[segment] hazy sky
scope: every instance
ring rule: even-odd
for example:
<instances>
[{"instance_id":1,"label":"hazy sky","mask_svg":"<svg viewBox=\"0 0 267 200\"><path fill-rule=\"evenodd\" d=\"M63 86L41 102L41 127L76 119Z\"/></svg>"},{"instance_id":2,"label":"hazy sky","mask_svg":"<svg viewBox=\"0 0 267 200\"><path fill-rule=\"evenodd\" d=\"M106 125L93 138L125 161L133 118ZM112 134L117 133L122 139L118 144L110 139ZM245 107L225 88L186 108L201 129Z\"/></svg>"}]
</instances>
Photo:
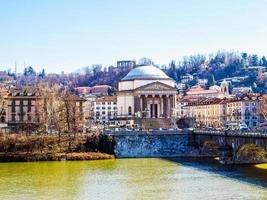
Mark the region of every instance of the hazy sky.
<instances>
[{"instance_id":1,"label":"hazy sky","mask_svg":"<svg viewBox=\"0 0 267 200\"><path fill-rule=\"evenodd\" d=\"M138 59L145 56L150 58L159 64L166 64L172 59L177 59L190 54L215 52L220 49L245 51L262 55L267 55L267 17L266 12L267 0L132 0L27 0L0 0L0 70L10 68L14 69L15 62L17 63L18 71L22 71L24 64L33 66L37 70L44 68L49 72L70 72L82 67L98 63L105 65L115 64L118 59Z\"/></svg>"}]
</instances>

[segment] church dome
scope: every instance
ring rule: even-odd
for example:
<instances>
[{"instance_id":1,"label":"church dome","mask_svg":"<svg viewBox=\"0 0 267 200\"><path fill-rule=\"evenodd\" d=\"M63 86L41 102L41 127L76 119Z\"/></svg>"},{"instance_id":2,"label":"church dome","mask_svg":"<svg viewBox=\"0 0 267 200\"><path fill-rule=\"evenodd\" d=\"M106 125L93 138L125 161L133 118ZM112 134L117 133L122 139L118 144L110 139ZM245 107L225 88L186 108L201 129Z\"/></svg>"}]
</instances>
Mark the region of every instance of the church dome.
<instances>
[{"instance_id":1,"label":"church dome","mask_svg":"<svg viewBox=\"0 0 267 200\"><path fill-rule=\"evenodd\" d=\"M122 79L123 81L132 80L155 80L170 79L162 70L152 65L147 65L149 66L140 66L133 69Z\"/></svg>"}]
</instances>

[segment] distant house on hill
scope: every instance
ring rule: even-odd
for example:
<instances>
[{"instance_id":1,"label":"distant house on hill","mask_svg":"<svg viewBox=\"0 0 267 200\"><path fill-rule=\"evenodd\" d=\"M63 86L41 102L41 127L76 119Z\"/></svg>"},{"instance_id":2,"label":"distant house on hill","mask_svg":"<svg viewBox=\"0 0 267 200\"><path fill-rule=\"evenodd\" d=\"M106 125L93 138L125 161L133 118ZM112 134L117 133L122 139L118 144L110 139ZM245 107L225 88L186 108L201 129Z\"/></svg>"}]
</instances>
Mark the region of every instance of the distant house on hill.
<instances>
[{"instance_id":1,"label":"distant house on hill","mask_svg":"<svg viewBox=\"0 0 267 200\"><path fill-rule=\"evenodd\" d=\"M124 60L120 61L117 61L117 68L123 71L125 70L129 70L134 68L136 66L136 62L132 60Z\"/></svg>"},{"instance_id":2,"label":"distant house on hill","mask_svg":"<svg viewBox=\"0 0 267 200\"><path fill-rule=\"evenodd\" d=\"M217 86L217 85L212 86L208 89L206 89L202 86L200 85L196 85L194 86L186 92L186 96L190 98L192 97L196 98L197 97L206 97L219 98L223 98L229 95L229 86L227 82L226 81L221 83L221 86Z\"/></svg>"},{"instance_id":3,"label":"distant house on hill","mask_svg":"<svg viewBox=\"0 0 267 200\"><path fill-rule=\"evenodd\" d=\"M99 97L100 96L109 96L110 92L114 89L111 86L107 85L95 85L97 86L89 87L76 87L75 90L78 95L94 95Z\"/></svg>"},{"instance_id":4,"label":"distant house on hill","mask_svg":"<svg viewBox=\"0 0 267 200\"><path fill-rule=\"evenodd\" d=\"M86 87L77 87L75 88L75 92L80 95L86 95L90 93L91 91L91 87L90 87L84 86Z\"/></svg>"},{"instance_id":5,"label":"distant house on hill","mask_svg":"<svg viewBox=\"0 0 267 200\"><path fill-rule=\"evenodd\" d=\"M234 87L232 91L232 94L236 96L244 95L245 94L252 93L252 88L250 87Z\"/></svg>"},{"instance_id":6,"label":"distant house on hill","mask_svg":"<svg viewBox=\"0 0 267 200\"><path fill-rule=\"evenodd\" d=\"M194 79L193 75L187 74L183 76L182 77L181 82L184 83L188 83L188 82L193 80Z\"/></svg>"}]
</instances>

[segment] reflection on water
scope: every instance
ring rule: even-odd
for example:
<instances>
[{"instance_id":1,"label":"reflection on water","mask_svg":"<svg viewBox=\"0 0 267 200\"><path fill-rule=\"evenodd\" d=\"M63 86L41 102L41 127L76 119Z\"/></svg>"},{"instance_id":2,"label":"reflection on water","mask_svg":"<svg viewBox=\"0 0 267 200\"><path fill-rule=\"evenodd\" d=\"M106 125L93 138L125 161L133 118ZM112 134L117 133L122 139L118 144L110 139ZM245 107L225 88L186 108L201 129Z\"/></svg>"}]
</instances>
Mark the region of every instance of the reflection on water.
<instances>
[{"instance_id":1,"label":"reflection on water","mask_svg":"<svg viewBox=\"0 0 267 200\"><path fill-rule=\"evenodd\" d=\"M254 166L257 168L267 170L267 164L258 164Z\"/></svg>"},{"instance_id":2,"label":"reflection on water","mask_svg":"<svg viewBox=\"0 0 267 200\"><path fill-rule=\"evenodd\" d=\"M173 159L130 159L95 161L63 162L44 162L22 163L0 163L0 199L12 200L14 199L31 200L35 199L52 200L110 199L116 200L119 199L225 199L267 199L267 170L260 165L252 166L222 166L217 164L218 161L196 160L184 160L171 158Z\"/></svg>"}]
</instances>

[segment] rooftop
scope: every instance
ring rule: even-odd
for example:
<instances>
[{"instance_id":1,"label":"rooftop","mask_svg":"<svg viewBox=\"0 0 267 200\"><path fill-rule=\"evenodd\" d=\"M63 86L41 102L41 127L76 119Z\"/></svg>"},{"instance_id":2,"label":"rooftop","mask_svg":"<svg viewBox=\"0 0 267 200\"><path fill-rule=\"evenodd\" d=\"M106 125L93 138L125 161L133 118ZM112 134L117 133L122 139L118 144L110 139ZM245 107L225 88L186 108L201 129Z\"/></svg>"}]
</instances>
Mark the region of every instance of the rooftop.
<instances>
[{"instance_id":1,"label":"rooftop","mask_svg":"<svg viewBox=\"0 0 267 200\"><path fill-rule=\"evenodd\" d=\"M162 70L152 65L147 65L145 66L140 66L133 69L122 79L122 81L131 80L151 80L166 79L170 79Z\"/></svg>"}]
</instances>

